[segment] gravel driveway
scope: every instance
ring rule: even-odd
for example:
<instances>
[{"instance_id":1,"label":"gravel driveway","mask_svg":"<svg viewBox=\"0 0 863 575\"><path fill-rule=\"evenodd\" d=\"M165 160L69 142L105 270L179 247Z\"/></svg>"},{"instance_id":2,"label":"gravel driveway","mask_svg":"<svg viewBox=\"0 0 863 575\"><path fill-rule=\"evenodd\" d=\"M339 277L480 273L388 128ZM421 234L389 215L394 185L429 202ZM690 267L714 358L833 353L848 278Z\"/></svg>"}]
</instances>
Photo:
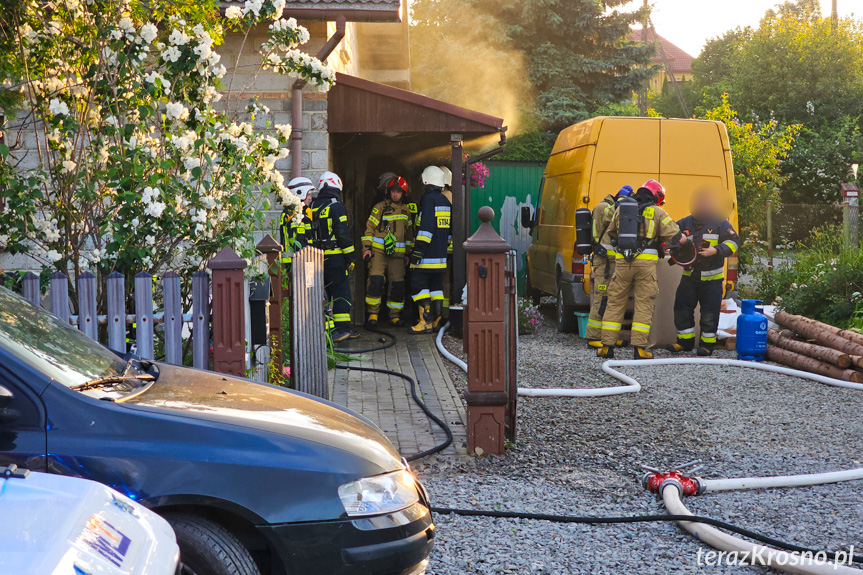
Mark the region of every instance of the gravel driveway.
<instances>
[{"instance_id":1,"label":"gravel driveway","mask_svg":"<svg viewBox=\"0 0 863 575\"><path fill-rule=\"evenodd\" d=\"M704 459L706 468L698 473L706 478L821 472L863 466L863 392L836 388L765 372L716 367L658 366L622 370L641 381L641 393L594 399L523 398L519 399L518 442L503 455L480 458L436 457L414 464L437 506L496 509L580 515L652 514L665 512L663 504L641 487L639 463L663 467L697 458ZM590 526L519 520L437 516L437 542L429 572L434 575L473 573L582 573L591 575L637 573L766 573L771 571L755 567L698 565L698 552L708 550L674 524ZM838 550L854 545L858 554L863 551L863 481L817 487L720 493L688 498L686 504L692 512L712 516L790 542L819 549ZM519 365L522 387L602 387L617 383L600 371L601 363L577 336L556 334L552 318L554 306L543 304L546 323L538 334L521 338ZM453 365L450 373L460 390L465 388L464 375ZM447 348L460 355L461 341L447 338ZM626 350L617 357L629 359L632 351ZM718 352L718 357L735 357L729 352Z\"/></svg>"}]
</instances>

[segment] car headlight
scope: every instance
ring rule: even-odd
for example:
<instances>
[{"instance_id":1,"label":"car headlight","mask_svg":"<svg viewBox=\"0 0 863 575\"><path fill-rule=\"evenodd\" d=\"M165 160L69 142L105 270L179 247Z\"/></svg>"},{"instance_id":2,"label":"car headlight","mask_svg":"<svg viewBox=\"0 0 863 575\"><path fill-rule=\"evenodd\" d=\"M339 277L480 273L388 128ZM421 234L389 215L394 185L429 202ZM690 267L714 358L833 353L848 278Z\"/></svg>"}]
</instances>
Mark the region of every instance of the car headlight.
<instances>
[{"instance_id":1,"label":"car headlight","mask_svg":"<svg viewBox=\"0 0 863 575\"><path fill-rule=\"evenodd\" d=\"M415 479L408 470L400 470L382 475L364 478L344 484L338 488L339 496L349 517L356 517L392 513L411 506L419 501L419 497Z\"/></svg>"}]
</instances>

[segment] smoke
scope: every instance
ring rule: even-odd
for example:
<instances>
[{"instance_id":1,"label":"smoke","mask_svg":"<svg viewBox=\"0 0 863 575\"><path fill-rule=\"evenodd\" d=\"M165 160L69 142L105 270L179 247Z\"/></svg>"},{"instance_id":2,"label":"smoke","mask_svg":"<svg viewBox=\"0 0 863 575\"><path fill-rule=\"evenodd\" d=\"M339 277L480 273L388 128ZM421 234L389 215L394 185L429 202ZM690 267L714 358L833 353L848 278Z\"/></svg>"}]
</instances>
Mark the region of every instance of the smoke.
<instances>
[{"instance_id":1,"label":"smoke","mask_svg":"<svg viewBox=\"0 0 863 575\"><path fill-rule=\"evenodd\" d=\"M507 43L506 29L501 23L463 0L414 0L410 30L411 86L413 91L475 111L502 118L511 137L523 128L523 111L531 109L534 98L523 54Z\"/></svg>"}]
</instances>

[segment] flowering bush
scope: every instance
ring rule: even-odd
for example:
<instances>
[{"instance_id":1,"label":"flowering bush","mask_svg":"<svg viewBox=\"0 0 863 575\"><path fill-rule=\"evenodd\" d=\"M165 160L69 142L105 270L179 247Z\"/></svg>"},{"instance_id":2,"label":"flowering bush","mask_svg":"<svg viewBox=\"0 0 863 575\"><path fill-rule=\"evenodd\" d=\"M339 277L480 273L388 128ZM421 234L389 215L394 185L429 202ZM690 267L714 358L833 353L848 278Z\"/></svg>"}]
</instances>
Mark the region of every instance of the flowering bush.
<instances>
[{"instance_id":1,"label":"flowering bush","mask_svg":"<svg viewBox=\"0 0 863 575\"><path fill-rule=\"evenodd\" d=\"M519 300L518 329L520 335L530 335L536 332L542 325L543 321L543 317L539 311L539 307L534 304L527 298Z\"/></svg>"},{"instance_id":2,"label":"flowering bush","mask_svg":"<svg viewBox=\"0 0 863 575\"><path fill-rule=\"evenodd\" d=\"M484 188L486 178L490 175L490 171L487 165L482 162L478 162L470 165L470 186L473 188L477 188L481 189ZM468 160L469 156L466 152L463 156L464 160Z\"/></svg>"},{"instance_id":3,"label":"flowering bush","mask_svg":"<svg viewBox=\"0 0 863 575\"><path fill-rule=\"evenodd\" d=\"M0 144L0 246L77 275L82 269L131 271L197 267L228 244L247 257L253 253L252 231L261 228L271 194L301 218L298 199L288 191L275 163L287 157L291 126L265 124L266 130L253 130L256 115L270 111L253 100L243 100L222 82L227 72L216 49L225 29L248 33L254 26L269 20L269 39L262 45L260 68L297 76L325 91L333 84L334 72L297 48L309 39L308 31L292 19L281 19L285 0L248 0L243 7L231 6L223 20L213 4L197 3L193 13L176 13L176 4L158 0L145 5L152 22L140 17L126 0L23 0L20 11L0 14L3 27L17 32L4 82L19 85L26 112L18 121L36 138L38 161L27 161L20 150Z\"/></svg>"}]
</instances>

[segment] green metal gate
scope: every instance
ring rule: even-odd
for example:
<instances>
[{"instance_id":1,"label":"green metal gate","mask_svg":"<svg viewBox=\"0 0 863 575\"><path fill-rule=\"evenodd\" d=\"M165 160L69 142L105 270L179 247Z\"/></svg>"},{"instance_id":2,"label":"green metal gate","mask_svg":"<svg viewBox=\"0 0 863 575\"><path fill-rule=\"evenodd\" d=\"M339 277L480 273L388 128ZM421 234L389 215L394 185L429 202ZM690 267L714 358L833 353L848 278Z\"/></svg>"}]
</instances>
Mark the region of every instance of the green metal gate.
<instances>
[{"instance_id":1,"label":"green metal gate","mask_svg":"<svg viewBox=\"0 0 863 575\"><path fill-rule=\"evenodd\" d=\"M519 294L523 294L525 274L526 253L531 243L530 231L520 226L520 208L527 205L534 209L545 164L530 162L491 162L486 163L491 174L486 178L484 189L471 189L470 202L470 234L474 233L480 224L477 214L479 208L487 205L494 209L496 218L491 222L500 235L518 252L518 264L517 277Z\"/></svg>"}]
</instances>

